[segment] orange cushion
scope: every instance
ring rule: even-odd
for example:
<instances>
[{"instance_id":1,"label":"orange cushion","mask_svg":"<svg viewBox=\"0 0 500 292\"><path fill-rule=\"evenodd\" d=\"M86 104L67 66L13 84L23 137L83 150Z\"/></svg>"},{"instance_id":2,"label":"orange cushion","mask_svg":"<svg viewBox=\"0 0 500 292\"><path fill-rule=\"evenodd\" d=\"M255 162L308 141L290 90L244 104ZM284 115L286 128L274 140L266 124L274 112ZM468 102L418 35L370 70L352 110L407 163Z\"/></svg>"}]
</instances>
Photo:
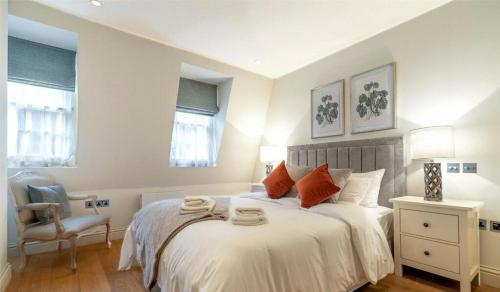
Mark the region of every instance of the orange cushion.
<instances>
[{"instance_id":1,"label":"orange cushion","mask_svg":"<svg viewBox=\"0 0 500 292\"><path fill-rule=\"evenodd\" d=\"M294 184L294 181L290 177L286 169L284 160L264 179L263 183L270 198L274 199L278 199L288 193Z\"/></svg>"},{"instance_id":2,"label":"orange cushion","mask_svg":"<svg viewBox=\"0 0 500 292\"><path fill-rule=\"evenodd\" d=\"M333 182L333 181L328 171L328 165L324 164L314 170L305 176L296 183L297 188L299 192L301 201L301 206L304 208L309 208L315 205L319 204L323 202L331 197L341 189Z\"/></svg>"}]
</instances>

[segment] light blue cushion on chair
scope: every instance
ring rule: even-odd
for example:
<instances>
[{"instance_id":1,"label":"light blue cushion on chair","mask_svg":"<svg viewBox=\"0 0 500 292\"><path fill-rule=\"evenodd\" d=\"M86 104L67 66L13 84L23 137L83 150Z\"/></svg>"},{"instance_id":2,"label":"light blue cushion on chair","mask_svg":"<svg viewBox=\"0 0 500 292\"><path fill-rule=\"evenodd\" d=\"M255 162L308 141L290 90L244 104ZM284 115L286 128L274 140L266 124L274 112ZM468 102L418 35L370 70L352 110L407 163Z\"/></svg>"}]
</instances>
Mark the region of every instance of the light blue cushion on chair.
<instances>
[{"instance_id":1,"label":"light blue cushion on chair","mask_svg":"<svg viewBox=\"0 0 500 292\"><path fill-rule=\"evenodd\" d=\"M62 185L42 186L34 186L28 185L28 192L30 199L32 203L59 203L63 205L60 209L60 218L63 219L71 216L71 211L68 198L65 190ZM53 218L52 209L46 209L42 210L37 210L36 215L37 219L43 224L53 222Z\"/></svg>"}]
</instances>

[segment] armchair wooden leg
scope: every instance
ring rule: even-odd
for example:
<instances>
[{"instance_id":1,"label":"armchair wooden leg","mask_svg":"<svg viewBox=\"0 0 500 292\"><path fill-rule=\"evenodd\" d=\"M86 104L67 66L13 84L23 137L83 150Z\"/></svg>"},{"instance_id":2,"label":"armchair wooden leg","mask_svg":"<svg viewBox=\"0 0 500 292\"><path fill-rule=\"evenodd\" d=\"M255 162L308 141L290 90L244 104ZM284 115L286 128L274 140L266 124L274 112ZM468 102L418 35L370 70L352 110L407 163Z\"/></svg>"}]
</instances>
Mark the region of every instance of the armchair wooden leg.
<instances>
[{"instance_id":1,"label":"armchair wooden leg","mask_svg":"<svg viewBox=\"0 0 500 292\"><path fill-rule=\"evenodd\" d=\"M76 236L69 239L71 255L71 267L73 271L76 271L77 267L76 257L77 255L77 238Z\"/></svg>"},{"instance_id":2,"label":"armchair wooden leg","mask_svg":"<svg viewBox=\"0 0 500 292\"><path fill-rule=\"evenodd\" d=\"M106 241L108 248L111 248L110 233L110 224L109 221L106 225Z\"/></svg>"},{"instance_id":3,"label":"armchair wooden leg","mask_svg":"<svg viewBox=\"0 0 500 292\"><path fill-rule=\"evenodd\" d=\"M26 264L25 244L25 242L24 240L20 240L18 244L18 249L19 253L20 261L19 269L22 270L25 268Z\"/></svg>"},{"instance_id":4,"label":"armchair wooden leg","mask_svg":"<svg viewBox=\"0 0 500 292\"><path fill-rule=\"evenodd\" d=\"M58 251L60 252L62 249L62 241L58 241Z\"/></svg>"}]
</instances>

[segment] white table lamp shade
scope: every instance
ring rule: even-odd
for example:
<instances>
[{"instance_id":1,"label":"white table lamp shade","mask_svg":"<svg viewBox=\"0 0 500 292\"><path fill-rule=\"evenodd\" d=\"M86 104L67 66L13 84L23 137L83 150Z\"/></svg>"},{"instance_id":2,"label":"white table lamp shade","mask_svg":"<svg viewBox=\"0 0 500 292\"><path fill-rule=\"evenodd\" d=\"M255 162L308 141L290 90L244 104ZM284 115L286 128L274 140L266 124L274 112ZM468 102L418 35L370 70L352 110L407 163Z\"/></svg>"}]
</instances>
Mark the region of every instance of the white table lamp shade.
<instances>
[{"instance_id":1,"label":"white table lamp shade","mask_svg":"<svg viewBox=\"0 0 500 292\"><path fill-rule=\"evenodd\" d=\"M439 126L435 127L431 127L412 130L410 133L410 143L411 159L423 159L446 158L450 158L455 156L454 137L453 128L450 126Z\"/></svg>"},{"instance_id":2,"label":"white table lamp shade","mask_svg":"<svg viewBox=\"0 0 500 292\"><path fill-rule=\"evenodd\" d=\"M260 149L260 161L264 163L269 163L278 162L284 160L286 155L284 147L278 146L261 146Z\"/></svg>"}]
</instances>

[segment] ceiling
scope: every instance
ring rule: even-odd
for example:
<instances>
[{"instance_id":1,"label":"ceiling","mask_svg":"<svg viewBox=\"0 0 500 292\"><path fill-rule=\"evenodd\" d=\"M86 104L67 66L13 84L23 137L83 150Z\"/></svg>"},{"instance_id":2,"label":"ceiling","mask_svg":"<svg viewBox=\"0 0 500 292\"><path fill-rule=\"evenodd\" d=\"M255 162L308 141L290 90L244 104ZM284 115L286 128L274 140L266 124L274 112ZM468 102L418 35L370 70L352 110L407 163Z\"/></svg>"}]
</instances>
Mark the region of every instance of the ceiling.
<instances>
[{"instance_id":1,"label":"ceiling","mask_svg":"<svg viewBox=\"0 0 500 292\"><path fill-rule=\"evenodd\" d=\"M17 16L9 15L8 18L8 35L11 36L27 40L52 46L69 50L77 51L78 43L78 33L67 31L62 29L25 19Z\"/></svg>"},{"instance_id":2,"label":"ceiling","mask_svg":"<svg viewBox=\"0 0 500 292\"><path fill-rule=\"evenodd\" d=\"M429 11L451 0L296 0L183 0L101 0L103 6L95 7L87 0L35 0L41 3L90 20L192 52L272 78L277 78L358 42Z\"/></svg>"}]
</instances>

